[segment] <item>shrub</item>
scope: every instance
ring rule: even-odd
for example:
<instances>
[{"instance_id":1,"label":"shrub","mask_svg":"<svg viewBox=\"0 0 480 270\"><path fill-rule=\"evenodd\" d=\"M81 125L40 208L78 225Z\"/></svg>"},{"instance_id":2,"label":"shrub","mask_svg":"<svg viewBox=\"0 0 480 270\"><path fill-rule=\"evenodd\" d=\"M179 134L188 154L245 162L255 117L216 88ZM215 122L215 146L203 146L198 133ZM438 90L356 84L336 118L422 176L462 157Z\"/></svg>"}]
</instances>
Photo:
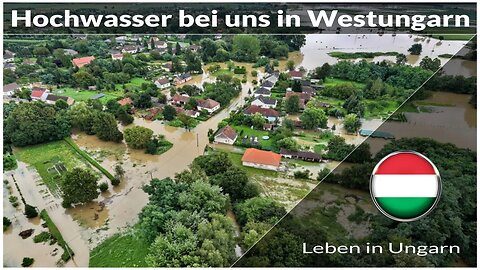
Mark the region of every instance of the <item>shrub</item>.
<instances>
[{"instance_id":1,"label":"shrub","mask_svg":"<svg viewBox=\"0 0 480 270\"><path fill-rule=\"evenodd\" d=\"M294 174L294 178L297 179L308 179L310 175L310 171L308 170L304 170L306 171L295 171Z\"/></svg>"},{"instance_id":2,"label":"shrub","mask_svg":"<svg viewBox=\"0 0 480 270\"><path fill-rule=\"evenodd\" d=\"M52 235L48 232L44 232L46 231L42 232L37 235L35 235L33 239L34 243L46 242L50 240L52 237Z\"/></svg>"},{"instance_id":3,"label":"shrub","mask_svg":"<svg viewBox=\"0 0 480 270\"><path fill-rule=\"evenodd\" d=\"M34 259L29 257L24 257L21 265L23 267L27 267L31 266L34 262Z\"/></svg>"},{"instance_id":4,"label":"shrub","mask_svg":"<svg viewBox=\"0 0 480 270\"><path fill-rule=\"evenodd\" d=\"M38 216L38 213L35 207L27 204L25 204L25 211L24 213L27 218L33 218Z\"/></svg>"},{"instance_id":5,"label":"shrub","mask_svg":"<svg viewBox=\"0 0 480 270\"><path fill-rule=\"evenodd\" d=\"M108 183L104 182L103 182L99 184L99 188L101 192L104 192L108 190Z\"/></svg>"},{"instance_id":6,"label":"shrub","mask_svg":"<svg viewBox=\"0 0 480 270\"><path fill-rule=\"evenodd\" d=\"M115 178L111 179L111 182L113 186L118 186L120 183L120 179L118 178Z\"/></svg>"},{"instance_id":7,"label":"shrub","mask_svg":"<svg viewBox=\"0 0 480 270\"><path fill-rule=\"evenodd\" d=\"M10 219L6 217L3 217L3 229L4 231L8 229L8 228L11 224L12 223Z\"/></svg>"}]
</instances>

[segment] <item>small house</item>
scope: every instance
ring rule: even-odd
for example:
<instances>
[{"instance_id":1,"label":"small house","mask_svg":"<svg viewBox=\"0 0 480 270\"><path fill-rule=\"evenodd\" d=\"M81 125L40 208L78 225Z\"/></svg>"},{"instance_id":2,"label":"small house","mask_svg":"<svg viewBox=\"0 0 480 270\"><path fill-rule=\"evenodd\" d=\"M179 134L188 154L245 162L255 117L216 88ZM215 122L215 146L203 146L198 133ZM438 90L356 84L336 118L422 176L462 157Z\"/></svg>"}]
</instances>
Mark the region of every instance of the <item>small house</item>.
<instances>
[{"instance_id":1,"label":"small house","mask_svg":"<svg viewBox=\"0 0 480 270\"><path fill-rule=\"evenodd\" d=\"M75 50L71 49L63 49L64 54L68 56L73 56L78 54L79 53Z\"/></svg>"},{"instance_id":2,"label":"small house","mask_svg":"<svg viewBox=\"0 0 480 270\"><path fill-rule=\"evenodd\" d=\"M185 73L178 75L175 79L175 81L174 79L176 85L182 84L187 82L191 80L192 79L192 75L191 77L190 73Z\"/></svg>"},{"instance_id":3,"label":"small house","mask_svg":"<svg viewBox=\"0 0 480 270\"><path fill-rule=\"evenodd\" d=\"M303 78L304 74L302 71L296 71L295 70L288 72L289 79L290 78L296 80L301 80Z\"/></svg>"},{"instance_id":4,"label":"small house","mask_svg":"<svg viewBox=\"0 0 480 270\"><path fill-rule=\"evenodd\" d=\"M8 50L5 50L4 54L3 55L3 63L9 63L14 62L14 59L15 53L12 52Z\"/></svg>"},{"instance_id":5,"label":"small house","mask_svg":"<svg viewBox=\"0 0 480 270\"><path fill-rule=\"evenodd\" d=\"M75 58L72 60L72 64L77 67L80 68L81 68L86 65L90 64L96 58L93 56L86 56L88 57Z\"/></svg>"},{"instance_id":6,"label":"small house","mask_svg":"<svg viewBox=\"0 0 480 270\"><path fill-rule=\"evenodd\" d=\"M154 82L157 87L158 88L163 90L164 89L171 87L171 85L170 81L166 78L160 78L156 80L154 81L156 82Z\"/></svg>"},{"instance_id":7,"label":"small house","mask_svg":"<svg viewBox=\"0 0 480 270\"><path fill-rule=\"evenodd\" d=\"M172 97L171 102L171 104L179 106L181 106L185 105L190 98L191 97L185 94L179 95L180 94L176 94Z\"/></svg>"},{"instance_id":8,"label":"small house","mask_svg":"<svg viewBox=\"0 0 480 270\"><path fill-rule=\"evenodd\" d=\"M3 86L3 96L6 97L10 97L12 96L22 88L18 85L18 84L14 82Z\"/></svg>"},{"instance_id":9,"label":"small house","mask_svg":"<svg viewBox=\"0 0 480 270\"><path fill-rule=\"evenodd\" d=\"M123 54L119 52L115 52L117 53L112 53L111 56L112 59L115 60L120 60L120 62L123 58Z\"/></svg>"},{"instance_id":10,"label":"small house","mask_svg":"<svg viewBox=\"0 0 480 270\"><path fill-rule=\"evenodd\" d=\"M281 161L281 155L270 151L265 151L254 148L247 148L242 158L242 165L244 166L267 170L278 171L280 167Z\"/></svg>"},{"instance_id":11,"label":"small house","mask_svg":"<svg viewBox=\"0 0 480 270\"><path fill-rule=\"evenodd\" d=\"M271 95L271 91L269 89L262 87L260 87L260 88L256 90L253 94L254 97L264 96L265 97L270 97Z\"/></svg>"},{"instance_id":12,"label":"small house","mask_svg":"<svg viewBox=\"0 0 480 270\"><path fill-rule=\"evenodd\" d=\"M133 102L131 98L130 97L124 98L116 102L119 104L123 106L128 105L134 104L133 103Z\"/></svg>"},{"instance_id":13,"label":"small house","mask_svg":"<svg viewBox=\"0 0 480 270\"><path fill-rule=\"evenodd\" d=\"M49 93L48 89L39 87L33 87L31 93L31 99L33 100L37 100L46 101L46 99Z\"/></svg>"},{"instance_id":14,"label":"small house","mask_svg":"<svg viewBox=\"0 0 480 270\"><path fill-rule=\"evenodd\" d=\"M247 108L244 112L245 115L253 116L254 115L257 113L261 114L263 117L267 119L269 123L272 123L276 121L280 115L281 114L277 111L273 109L269 108L262 108L258 106L252 105L251 106Z\"/></svg>"},{"instance_id":15,"label":"small house","mask_svg":"<svg viewBox=\"0 0 480 270\"><path fill-rule=\"evenodd\" d=\"M197 102L197 110L202 111L202 110L206 110L210 114L220 109L220 103L212 99L208 99L204 100L203 99L199 99Z\"/></svg>"},{"instance_id":16,"label":"small house","mask_svg":"<svg viewBox=\"0 0 480 270\"><path fill-rule=\"evenodd\" d=\"M220 143L224 144L233 145L235 142L238 136L235 130L231 127L227 125L219 130L215 136L214 138L214 142L216 143Z\"/></svg>"},{"instance_id":17,"label":"small house","mask_svg":"<svg viewBox=\"0 0 480 270\"><path fill-rule=\"evenodd\" d=\"M48 94L46 97L45 102L49 104L55 104L57 100L63 100L70 106L74 104L74 99L70 97L62 96L52 94Z\"/></svg>"},{"instance_id":18,"label":"small house","mask_svg":"<svg viewBox=\"0 0 480 270\"><path fill-rule=\"evenodd\" d=\"M262 96L258 96L254 101L252 101L251 105L260 106L258 107L265 108L275 108L277 105L277 101L276 99Z\"/></svg>"},{"instance_id":19,"label":"small house","mask_svg":"<svg viewBox=\"0 0 480 270\"><path fill-rule=\"evenodd\" d=\"M138 46L134 45L126 45L121 49L122 53L136 54L139 51Z\"/></svg>"}]
</instances>

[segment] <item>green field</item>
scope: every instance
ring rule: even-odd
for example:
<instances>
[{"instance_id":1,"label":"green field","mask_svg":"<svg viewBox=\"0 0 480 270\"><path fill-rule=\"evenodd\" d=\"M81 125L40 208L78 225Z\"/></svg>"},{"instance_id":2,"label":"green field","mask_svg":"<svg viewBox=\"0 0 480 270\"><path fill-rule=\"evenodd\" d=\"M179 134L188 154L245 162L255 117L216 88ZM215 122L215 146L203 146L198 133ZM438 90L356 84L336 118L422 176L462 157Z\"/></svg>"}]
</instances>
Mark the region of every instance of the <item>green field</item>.
<instances>
[{"instance_id":1,"label":"green field","mask_svg":"<svg viewBox=\"0 0 480 270\"><path fill-rule=\"evenodd\" d=\"M106 94L105 95L105 96L99 99L104 105L107 102L112 99L116 99L123 96L123 93L119 91L113 92L102 92L86 90L82 90L71 88L61 88L54 91L53 90L54 94L56 94L66 96L73 98L76 101L86 101L90 99L94 96L100 93Z\"/></svg>"},{"instance_id":2,"label":"green field","mask_svg":"<svg viewBox=\"0 0 480 270\"><path fill-rule=\"evenodd\" d=\"M151 81L148 81L142 78L134 78L130 80L131 81L125 84L125 85L127 88L128 89L140 89L142 84L145 83L151 83ZM123 84L116 84L115 87L116 90L123 91Z\"/></svg>"},{"instance_id":3,"label":"green field","mask_svg":"<svg viewBox=\"0 0 480 270\"><path fill-rule=\"evenodd\" d=\"M272 139L264 140L261 138L264 136L269 136L269 132L268 131L252 129L250 127L242 126L231 126L237 131L238 137L237 142L241 142L242 138L247 135L250 136L258 137L258 141L264 150L265 149L272 149Z\"/></svg>"},{"instance_id":4,"label":"green field","mask_svg":"<svg viewBox=\"0 0 480 270\"><path fill-rule=\"evenodd\" d=\"M345 80L334 78L329 77L325 79L324 84L325 87L330 86L335 86L339 84L349 83L353 84L354 87L358 89L363 89L365 86L365 84L352 81Z\"/></svg>"},{"instance_id":5,"label":"green field","mask_svg":"<svg viewBox=\"0 0 480 270\"><path fill-rule=\"evenodd\" d=\"M89 265L91 267L148 267L145 261L145 257L148 255L149 244L145 241L135 232L129 232L126 234L117 234L107 239L102 243L91 251Z\"/></svg>"},{"instance_id":6,"label":"green field","mask_svg":"<svg viewBox=\"0 0 480 270\"><path fill-rule=\"evenodd\" d=\"M63 164L68 171L80 165L86 166L88 163L64 141L62 140L53 142L20 148L13 153L17 159L33 166L37 171L49 189L55 196L59 196L58 176L60 175L56 172L53 172L52 167L57 164ZM48 172L50 168L51 172Z\"/></svg>"}]
</instances>

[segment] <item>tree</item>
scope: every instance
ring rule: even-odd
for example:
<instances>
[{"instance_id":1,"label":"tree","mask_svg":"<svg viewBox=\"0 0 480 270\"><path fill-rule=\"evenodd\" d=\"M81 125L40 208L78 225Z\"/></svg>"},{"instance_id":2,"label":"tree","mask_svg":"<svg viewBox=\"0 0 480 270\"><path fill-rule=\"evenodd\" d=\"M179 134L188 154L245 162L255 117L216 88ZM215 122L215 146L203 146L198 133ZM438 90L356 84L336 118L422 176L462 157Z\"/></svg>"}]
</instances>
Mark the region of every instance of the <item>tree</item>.
<instances>
[{"instance_id":1,"label":"tree","mask_svg":"<svg viewBox=\"0 0 480 270\"><path fill-rule=\"evenodd\" d=\"M256 186L249 182L248 176L244 171L240 169L235 167L231 167L224 172L211 177L212 184L220 186L222 189L224 194L228 194L234 203L257 196L259 192Z\"/></svg>"},{"instance_id":2,"label":"tree","mask_svg":"<svg viewBox=\"0 0 480 270\"><path fill-rule=\"evenodd\" d=\"M163 115L165 120L170 121L174 119L176 115L176 111L174 107L170 105L165 105L163 109Z\"/></svg>"},{"instance_id":3,"label":"tree","mask_svg":"<svg viewBox=\"0 0 480 270\"><path fill-rule=\"evenodd\" d=\"M265 222L271 224L273 224L286 213L286 210L271 198L267 197L255 197L248 199L243 202L236 205L234 209L238 219L239 224L244 225L248 222Z\"/></svg>"},{"instance_id":4,"label":"tree","mask_svg":"<svg viewBox=\"0 0 480 270\"><path fill-rule=\"evenodd\" d=\"M25 210L24 215L28 218L33 218L38 216L38 212L37 212L36 208L28 204L25 204Z\"/></svg>"},{"instance_id":5,"label":"tree","mask_svg":"<svg viewBox=\"0 0 480 270\"><path fill-rule=\"evenodd\" d=\"M252 125L257 129L262 129L264 125L267 121L261 114L257 112L257 113L254 114L251 119Z\"/></svg>"},{"instance_id":6,"label":"tree","mask_svg":"<svg viewBox=\"0 0 480 270\"><path fill-rule=\"evenodd\" d=\"M104 192L108 190L108 183L106 182L101 182L103 183L99 184L99 188L101 192Z\"/></svg>"},{"instance_id":7,"label":"tree","mask_svg":"<svg viewBox=\"0 0 480 270\"><path fill-rule=\"evenodd\" d=\"M323 81L330 75L331 69L331 67L327 62L320 67L315 68L314 75L312 76L316 79L319 79Z\"/></svg>"},{"instance_id":8,"label":"tree","mask_svg":"<svg viewBox=\"0 0 480 270\"><path fill-rule=\"evenodd\" d=\"M79 168L75 168L70 171L67 171L64 175L60 184L63 196L63 205L68 207L74 204L82 204L87 203L97 198L99 194L97 184L98 179L93 173L88 170L83 169Z\"/></svg>"},{"instance_id":9,"label":"tree","mask_svg":"<svg viewBox=\"0 0 480 270\"><path fill-rule=\"evenodd\" d=\"M191 212L196 212L200 214L205 217L212 213L224 213L226 209L229 199L227 195L222 194L222 190L220 187L201 181L197 181L190 185L188 189L179 194L178 201L182 208Z\"/></svg>"},{"instance_id":10,"label":"tree","mask_svg":"<svg viewBox=\"0 0 480 270\"><path fill-rule=\"evenodd\" d=\"M181 121L183 125L186 130L190 130L194 124L194 122L195 122L193 118L183 113L179 113L181 114L177 115L177 119Z\"/></svg>"},{"instance_id":11,"label":"tree","mask_svg":"<svg viewBox=\"0 0 480 270\"><path fill-rule=\"evenodd\" d=\"M288 60L286 64L287 68L289 71L293 71L295 68L295 64L293 60Z\"/></svg>"},{"instance_id":12,"label":"tree","mask_svg":"<svg viewBox=\"0 0 480 270\"><path fill-rule=\"evenodd\" d=\"M125 140L129 147L131 147L135 149L142 149L146 148L148 144L151 140L153 135L153 131L150 129L140 126L136 126L134 127L125 129L124 134Z\"/></svg>"},{"instance_id":13,"label":"tree","mask_svg":"<svg viewBox=\"0 0 480 270\"><path fill-rule=\"evenodd\" d=\"M260 42L256 36L248 35L236 35L233 39L233 43L232 47L233 57L238 61L251 62L255 62L260 52Z\"/></svg>"},{"instance_id":14,"label":"tree","mask_svg":"<svg viewBox=\"0 0 480 270\"><path fill-rule=\"evenodd\" d=\"M277 141L276 144L279 148L283 148L288 150L295 151L299 150L300 147L298 143L291 137L287 137Z\"/></svg>"},{"instance_id":15,"label":"tree","mask_svg":"<svg viewBox=\"0 0 480 270\"><path fill-rule=\"evenodd\" d=\"M80 87L85 89L89 87L87 86L95 85L95 77L91 74L88 72L84 70L81 70L79 71L73 75L73 79L74 79L76 85Z\"/></svg>"},{"instance_id":16,"label":"tree","mask_svg":"<svg viewBox=\"0 0 480 270\"><path fill-rule=\"evenodd\" d=\"M363 104L360 100L358 96L354 94L353 94L344 102L343 107L344 108L346 109L348 113L352 113L356 114L360 117L362 116L364 112L364 108Z\"/></svg>"},{"instance_id":17,"label":"tree","mask_svg":"<svg viewBox=\"0 0 480 270\"><path fill-rule=\"evenodd\" d=\"M290 95L286 100L285 108L287 113L296 113L300 111L300 99L298 95Z\"/></svg>"},{"instance_id":18,"label":"tree","mask_svg":"<svg viewBox=\"0 0 480 270\"><path fill-rule=\"evenodd\" d=\"M69 107L68 103L64 100L62 99L58 99L55 103L55 107L60 110L67 109Z\"/></svg>"},{"instance_id":19,"label":"tree","mask_svg":"<svg viewBox=\"0 0 480 270\"><path fill-rule=\"evenodd\" d=\"M399 53L401 54L397 54L396 57L396 63L400 65L404 65L407 61L407 59L406 55Z\"/></svg>"},{"instance_id":20,"label":"tree","mask_svg":"<svg viewBox=\"0 0 480 270\"><path fill-rule=\"evenodd\" d=\"M408 53L409 51L411 55L420 55L422 51L422 45L418 43L414 44L408 49Z\"/></svg>"},{"instance_id":21,"label":"tree","mask_svg":"<svg viewBox=\"0 0 480 270\"><path fill-rule=\"evenodd\" d=\"M419 65L421 68L433 71L437 71L441 66L441 61L437 58L431 59L430 57L426 56L421 60L421 61Z\"/></svg>"},{"instance_id":22,"label":"tree","mask_svg":"<svg viewBox=\"0 0 480 270\"><path fill-rule=\"evenodd\" d=\"M93 124L92 129L93 131L99 139L106 141L120 142L123 138L123 134L118 130L117 124L113 115L109 113L104 112L100 112L95 115L93 120Z\"/></svg>"},{"instance_id":23,"label":"tree","mask_svg":"<svg viewBox=\"0 0 480 270\"><path fill-rule=\"evenodd\" d=\"M302 122L302 127L306 129L310 129L325 128L327 127L327 117L322 109L311 107L310 108L306 108L302 114L301 113L300 119Z\"/></svg>"},{"instance_id":24,"label":"tree","mask_svg":"<svg viewBox=\"0 0 480 270\"><path fill-rule=\"evenodd\" d=\"M184 71L183 66L179 58L180 57L173 57L172 60L172 72L175 72L180 73Z\"/></svg>"},{"instance_id":25,"label":"tree","mask_svg":"<svg viewBox=\"0 0 480 270\"><path fill-rule=\"evenodd\" d=\"M37 144L62 139L70 135L71 126L65 111L56 111L53 106L38 102L31 103L20 103L10 112L4 126L4 134L7 134L14 146L23 146Z\"/></svg>"},{"instance_id":26,"label":"tree","mask_svg":"<svg viewBox=\"0 0 480 270\"><path fill-rule=\"evenodd\" d=\"M349 114L345 116L344 123L344 127L348 133L357 133L361 126L361 122L359 118L358 118L356 114Z\"/></svg>"},{"instance_id":27,"label":"tree","mask_svg":"<svg viewBox=\"0 0 480 270\"><path fill-rule=\"evenodd\" d=\"M375 99L381 96L383 93L385 89L385 86L383 82L380 78L377 78L377 79L367 85L364 91L364 96L367 98L371 99Z\"/></svg>"},{"instance_id":28,"label":"tree","mask_svg":"<svg viewBox=\"0 0 480 270\"><path fill-rule=\"evenodd\" d=\"M123 106L119 106L116 112L116 116L118 120L123 124L121 125L128 125L134 122L134 117L128 113L126 108Z\"/></svg>"},{"instance_id":29,"label":"tree","mask_svg":"<svg viewBox=\"0 0 480 270\"><path fill-rule=\"evenodd\" d=\"M134 96L133 101L135 107L140 108L148 108L152 107L151 97L148 93L144 92Z\"/></svg>"},{"instance_id":30,"label":"tree","mask_svg":"<svg viewBox=\"0 0 480 270\"><path fill-rule=\"evenodd\" d=\"M346 143L344 138L339 136L335 136L328 142L327 147L327 157L331 159L340 161L347 157L348 154L354 149L354 145L350 145Z\"/></svg>"},{"instance_id":31,"label":"tree","mask_svg":"<svg viewBox=\"0 0 480 270\"><path fill-rule=\"evenodd\" d=\"M292 85L292 91L295 92L302 92L302 85L300 81L301 80L294 80L294 81Z\"/></svg>"},{"instance_id":32,"label":"tree","mask_svg":"<svg viewBox=\"0 0 480 270\"><path fill-rule=\"evenodd\" d=\"M68 113L72 126L73 127L85 132L90 135L94 134L93 129L93 123L92 119L94 119L96 112L92 110L84 103L76 103L69 109ZM118 103L115 101L117 105Z\"/></svg>"},{"instance_id":33,"label":"tree","mask_svg":"<svg viewBox=\"0 0 480 270\"><path fill-rule=\"evenodd\" d=\"M203 156L196 157L192 163L192 166L197 166L203 170L209 176L210 176L225 172L232 166L232 164L226 153L220 152L213 152L215 153Z\"/></svg>"}]
</instances>

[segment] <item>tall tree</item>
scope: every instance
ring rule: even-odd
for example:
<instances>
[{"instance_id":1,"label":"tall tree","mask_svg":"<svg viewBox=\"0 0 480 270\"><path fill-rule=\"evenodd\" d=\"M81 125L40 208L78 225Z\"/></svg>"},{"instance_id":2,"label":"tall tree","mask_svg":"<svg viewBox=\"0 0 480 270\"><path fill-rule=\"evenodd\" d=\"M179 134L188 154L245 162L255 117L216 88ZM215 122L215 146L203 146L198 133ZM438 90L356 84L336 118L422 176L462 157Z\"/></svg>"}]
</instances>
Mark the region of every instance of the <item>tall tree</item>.
<instances>
[{"instance_id":1,"label":"tall tree","mask_svg":"<svg viewBox=\"0 0 480 270\"><path fill-rule=\"evenodd\" d=\"M93 124L92 129L93 131L99 139L106 141L120 142L123 138L123 134L119 131L116 120L112 114L104 112L100 112L95 115L93 120Z\"/></svg>"},{"instance_id":2,"label":"tall tree","mask_svg":"<svg viewBox=\"0 0 480 270\"><path fill-rule=\"evenodd\" d=\"M65 173L63 177L60 185L62 192L63 199L63 203L64 207L68 207L74 204L81 203L79 204L87 203L97 198L99 194L98 190L97 182L98 180L96 176L88 170L83 169L79 168L74 168L74 169Z\"/></svg>"}]
</instances>

